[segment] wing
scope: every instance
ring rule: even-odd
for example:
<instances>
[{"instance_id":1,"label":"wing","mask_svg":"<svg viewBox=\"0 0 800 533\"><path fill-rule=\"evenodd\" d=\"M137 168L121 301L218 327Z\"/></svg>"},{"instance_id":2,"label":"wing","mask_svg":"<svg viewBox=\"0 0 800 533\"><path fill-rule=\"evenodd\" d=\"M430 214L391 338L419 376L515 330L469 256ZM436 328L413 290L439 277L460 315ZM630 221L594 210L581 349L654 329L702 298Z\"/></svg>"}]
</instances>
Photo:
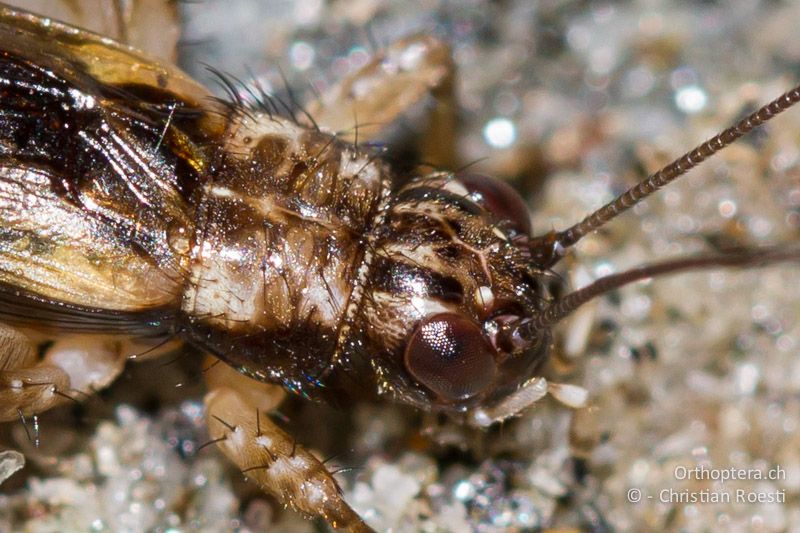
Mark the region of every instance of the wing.
<instances>
[{"instance_id":1,"label":"wing","mask_svg":"<svg viewBox=\"0 0 800 533\"><path fill-rule=\"evenodd\" d=\"M147 313L177 305L186 276L185 269L194 229L193 196L208 175L226 124L222 113L214 107L206 91L181 72L113 41L0 4L0 318L36 320L45 306L67 323L81 317L99 324L122 313ZM47 322L59 322L52 315Z\"/></svg>"}]
</instances>

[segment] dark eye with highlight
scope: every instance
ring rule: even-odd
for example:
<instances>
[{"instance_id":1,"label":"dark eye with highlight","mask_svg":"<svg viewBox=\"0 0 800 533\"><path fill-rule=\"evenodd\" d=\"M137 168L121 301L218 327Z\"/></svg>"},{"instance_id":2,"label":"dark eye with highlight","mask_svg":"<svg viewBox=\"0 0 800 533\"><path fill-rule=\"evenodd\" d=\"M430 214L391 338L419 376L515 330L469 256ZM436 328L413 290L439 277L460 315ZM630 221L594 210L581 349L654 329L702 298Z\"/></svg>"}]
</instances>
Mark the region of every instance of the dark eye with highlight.
<instances>
[{"instance_id":1,"label":"dark eye with highlight","mask_svg":"<svg viewBox=\"0 0 800 533\"><path fill-rule=\"evenodd\" d=\"M469 319L453 313L442 313L427 318L417 327L406 348L404 360L407 369L413 377L442 398L451 401L467 399L483 391L494 381L497 370L493 349L484 336L479 326Z\"/></svg>"},{"instance_id":2,"label":"dark eye with highlight","mask_svg":"<svg viewBox=\"0 0 800 533\"><path fill-rule=\"evenodd\" d=\"M530 236L532 229L528 208L525 202L513 187L504 181L486 175L471 173L460 173L456 177L472 195L476 197L477 202L493 215L499 221L503 220L511 223L511 227L520 233Z\"/></svg>"}]
</instances>

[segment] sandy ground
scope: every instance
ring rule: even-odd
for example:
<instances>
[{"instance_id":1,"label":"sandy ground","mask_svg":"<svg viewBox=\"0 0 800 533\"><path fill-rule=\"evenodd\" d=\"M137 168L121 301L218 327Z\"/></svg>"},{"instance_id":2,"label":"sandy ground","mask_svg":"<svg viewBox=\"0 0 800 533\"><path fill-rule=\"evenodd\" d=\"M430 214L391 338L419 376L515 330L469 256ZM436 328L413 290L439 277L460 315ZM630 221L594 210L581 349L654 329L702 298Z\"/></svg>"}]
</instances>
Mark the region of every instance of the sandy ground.
<instances>
[{"instance_id":1,"label":"sandy ground","mask_svg":"<svg viewBox=\"0 0 800 533\"><path fill-rule=\"evenodd\" d=\"M350 470L339 475L349 501L380 531L519 531L571 527L591 530L800 531L800 282L795 265L748 272L703 272L637 284L603 298L560 326L557 355L547 377L587 388L592 409L575 412L548 398L520 418L478 436L405 409L382 405L359 405L346 412L290 403L285 410L302 441ZM800 8L771 2L628 2L623 5L573 2L400 2L387 0L270 2L208 0L183 5L181 63L201 79L207 76L201 61L243 78L250 72L281 89L281 71L300 92L324 86L362 63L372 47L414 32L434 33L452 43L459 74L460 126L456 134L461 162L513 181L530 199L536 232L564 228L642 177L798 82ZM61 410L41 418L41 448L34 449L20 424L3 427L4 446L25 451L30 465L0 487L0 531L135 531L314 530L314 526L278 509L247 486L213 449L196 450L206 440L200 410L199 357L192 353L172 364L153 363L132 367L116 386L83 408ZM560 270L573 286L648 261L727 246L793 243L800 237L800 108L757 132L579 245ZM307 420L331 420L322 434L312 435Z\"/></svg>"}]
</instances>

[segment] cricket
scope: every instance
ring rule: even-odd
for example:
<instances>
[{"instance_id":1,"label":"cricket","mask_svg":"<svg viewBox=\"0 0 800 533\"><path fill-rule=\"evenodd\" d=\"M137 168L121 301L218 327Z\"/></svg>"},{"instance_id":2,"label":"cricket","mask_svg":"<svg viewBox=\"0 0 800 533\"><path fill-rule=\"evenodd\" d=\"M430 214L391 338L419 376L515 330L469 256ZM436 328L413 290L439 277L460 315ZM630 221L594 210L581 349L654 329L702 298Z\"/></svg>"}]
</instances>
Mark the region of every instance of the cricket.
<instances>
[{"instance_id":1,"label":"cricket","mask_svg":"<svg viewBox=\"0 0 800 533\"><path fill-rule=\"evenodd\" d=\"M374 530L345 496L329 466L273 416L287 396L346 409L360 401L398 404L474 433L490 433L552 399L577 415L570 431L578 442L593 399L583 387L551 377L569 350L553 332L599 300L640 281L656 283L688 272L771 268L800 261L800 247L792 240L764 245L729 239L689 253L663 255L619 271L602 272L577 288L567 278L579 246L617 224L634 224L645 199L669 192L675 180L691 180L696 169L795 112L800 86L788 86L683 154L677 154L568 224L539 227L524 197L506 181L466 167L447 167L457 160L449 132L456 121L455 70L451 45L437 37L417 32L380 47L356 69L309 100L214 70L222 97L170 63L129 44L23 9L0 4L0 422L25 425L51 409L81 402L115 383L130 359L151 360L183 351L198 361L207 390L202 402L210 440L248 479L283 506L347 532ZM423 105L428 132L450 140L414 146L420 162L399 164L384 141L391 127Z\"/></svg>"}]
</instances>

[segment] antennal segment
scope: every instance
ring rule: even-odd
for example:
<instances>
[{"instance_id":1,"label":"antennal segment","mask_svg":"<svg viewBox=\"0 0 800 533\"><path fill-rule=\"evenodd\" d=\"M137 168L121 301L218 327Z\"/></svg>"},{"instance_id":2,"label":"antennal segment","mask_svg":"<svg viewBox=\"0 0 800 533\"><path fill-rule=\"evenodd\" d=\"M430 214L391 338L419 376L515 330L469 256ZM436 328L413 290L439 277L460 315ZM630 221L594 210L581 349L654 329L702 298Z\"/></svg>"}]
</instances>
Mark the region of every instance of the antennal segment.
<instances>
[{"instance_id":1,"label":"antennal segment","mask_svg":"<svg viewBox=\"0 0 800 533\"><path fill-rule=\"evenodd\" d=\"M523 338L532 338L537 331L546 330L576 310L580 306L596 297L631 283L649 278L683 271L727 267L752 268L768 266L775 263L789 261L800 261L800 248L784 249L775 247L738 250L730 253L679 258L641 266L627 271L599 278L588 286L574 291L552 303L535 316L517 325L517 333Z\"/></svg>"},{"instance_id":2,"label":"antennal segment","mask_svg":"<svg viewBox=\"0 0 800 533\"><path fill-rule=\"evenodd\" d=\"M800 99L800 84L767 104L738 123L708 140L643 180L585 218L580 222L563 231L546 235L532 241L532 246L538 247L538 256L550 264L539 265L547 268L556 263L565 249L576 243L587 234L599 228L620 214L628 210L640 201L676 179L755 128L796 104Z\"/></svg>"}]
</instances>

